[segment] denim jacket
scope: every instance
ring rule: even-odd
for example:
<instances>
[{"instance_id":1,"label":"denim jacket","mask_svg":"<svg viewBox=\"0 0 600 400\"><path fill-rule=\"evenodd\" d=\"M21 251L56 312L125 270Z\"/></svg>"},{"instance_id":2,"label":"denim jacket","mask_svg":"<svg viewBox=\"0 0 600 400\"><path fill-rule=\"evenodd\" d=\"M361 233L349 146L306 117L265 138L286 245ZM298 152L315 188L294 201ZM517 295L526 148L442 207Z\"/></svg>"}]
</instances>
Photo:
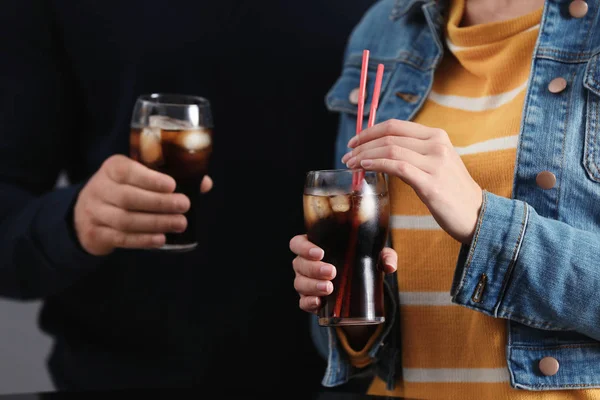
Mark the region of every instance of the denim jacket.
<instances>
[{"instance_id":1,"label":"denim jacket","mask_svg":"<svg viewBox=\"0 0 600 400\"><path fill-rule=\"evenodd\" d=\"M600 16L600 0L587 0L588 13L579 19L570 15L570 0L546 0L538 37L533 56L521 123L511 199L484 192L484 199L472 244L461 247L451 291L452 302L493 317L505 319L508 332L506 354L511 387L529 390L600 388ZM377 64L383 62L385 69L376 122L392 119L411 120L421 108L432 86L434 73L444 54L443 40L445 3L433 0L379 0L365 15L352 32L344 57L341 75L326 96L326 107L340 115L336 163L347 150L346 143L355 134L356 108L349 95L358 86L363 49L370 49L367 93L371 93ZM388 296L386 327L369 353L374 361L369 370L382 378L390 390L401 376L396 275L385 278ZM324 386L337 386L362 373L350 365L332 329L320 327L313 323L312 337L328 363L323 382ZM555 357L560 367L556 374L548 376L541 372L538 362L545 357ZM547 190L539 186L535 179L542 172L556 176L556 184ZM567 88L557 93L551 92L547 85L558 76L567 80ZM367 119L371 99L367 98L364 112Z\"/></svg>"}]
</instances>

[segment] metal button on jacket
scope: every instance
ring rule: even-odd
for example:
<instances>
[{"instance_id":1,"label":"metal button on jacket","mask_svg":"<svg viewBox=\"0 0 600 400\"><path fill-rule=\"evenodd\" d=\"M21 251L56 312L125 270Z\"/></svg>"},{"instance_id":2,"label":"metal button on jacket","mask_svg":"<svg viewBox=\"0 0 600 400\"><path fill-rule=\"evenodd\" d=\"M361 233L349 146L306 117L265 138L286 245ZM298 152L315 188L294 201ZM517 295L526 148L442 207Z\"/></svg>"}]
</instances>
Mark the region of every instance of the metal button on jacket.
<instances>
[{"instance_id":1,"label":"metal button on jacket","mask_svg":"<svg viewBox=\"0 0 600 400\"><path fill-rule=\"evenodd\" d=\"M555 375L558 371L560 366L558 360L552 357L545 357L540 360L538 365L540 370L543 375L547 376L551 376Z\"/></svg>"},{"instance_id":2,"label":"metal button on jacket","mask_svg":"<svg viewBox=\"0 0 600 400\"><path fill-rule=\"evenodd\" d=\"M548 84L548 90L552 93L557 93L561 92L565 89L567 85L567 81L563 78L559 77L554 79Z\"/></svg>"},{"instance_id":3,"label":"metal button on jacket","mask_svg":"<svg viewBox=\"0 0 600 400\"><path fill-rule=\"evenodd\" d=\"M556 178L554 174L552 172L548 171L541 171L536 177L536 182L539 187L543 189L551 189L555 186L556 182Z\"/></svg>"},{"instance_id":4,"label":"metal button on jacket","mask_svg":"<svg viewBox=\"0 0 600 400\"><path fill-rule=\"evenodd\" d=\"M352 90L349 95L349 100L351 104L358 104L359 98L359 94L360 88L356 88Z\"/></svg>"},{"instance_id":5,"label":"metal button on jacket","mask_svg":"<svg viewBox=\"0 0 600 400\"><path fill-rule=\"evenodd\" d=\"M570 3L569 8L569 12L572 17L577 18L581 18L585 16L587 14L588 10L588 5L585 1L581 0L574 0Z\"/></svg>"}]
</instances>

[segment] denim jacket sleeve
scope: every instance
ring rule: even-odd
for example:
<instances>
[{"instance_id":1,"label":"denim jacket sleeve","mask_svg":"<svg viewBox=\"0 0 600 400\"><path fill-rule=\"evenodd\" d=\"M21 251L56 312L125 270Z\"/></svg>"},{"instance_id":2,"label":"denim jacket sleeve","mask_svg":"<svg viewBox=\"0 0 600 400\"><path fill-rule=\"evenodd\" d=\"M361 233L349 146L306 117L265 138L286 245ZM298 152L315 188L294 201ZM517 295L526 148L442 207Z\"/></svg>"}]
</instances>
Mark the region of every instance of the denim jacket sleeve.
<instances>
[{"instance_id":1,"label":"denim jacket sleeve","mask_svg":"<svg viewBox=\"0 0 600 400\"><path fill-rule=\"evenodd\" d=\"M453 302L495 317L509 319L538 329L576 331L600 341L600 301L597 295L600 284L600 234L577 229L561 221L542 217L529 205L523 201L501 197L484 191L483 203L475 233L471 243L462 247L458 260L452 290Z\"/></svg>"}]
</instances>

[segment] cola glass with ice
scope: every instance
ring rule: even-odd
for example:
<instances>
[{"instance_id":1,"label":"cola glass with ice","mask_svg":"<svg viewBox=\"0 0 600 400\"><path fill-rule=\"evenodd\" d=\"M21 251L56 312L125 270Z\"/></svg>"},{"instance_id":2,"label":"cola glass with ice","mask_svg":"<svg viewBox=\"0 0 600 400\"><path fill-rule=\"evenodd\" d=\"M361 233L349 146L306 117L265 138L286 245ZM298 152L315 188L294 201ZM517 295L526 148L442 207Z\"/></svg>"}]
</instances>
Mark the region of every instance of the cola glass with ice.
<instances>
[{"instance_id":1,"label":"cola glass with ice","mask_svg":"<svg viewBox=\"0 0 600 400\"><path fill-rule=\"evenodd\" d=\"M166 233L166 244L160 250L183 252L192 250L197 246L196 213L201 198L200 189L201 181L208 172L209 161L212 152L213 126L211 110L209 101L202 97L179 94L167 94L156 93L139 96L136 101L131 118L130 147L131 158L153 169L173 177L177 183L176 192L185 194L190 200L191 206L186 215L188 225L184 233Z\"/></svg>"},{"instance_id":2,"label":"cola glass with ice","mask_svg":"<svg viewBox=\"0 0 600 400\"><path fill-rule=\"evenodd\" d=\"M381 252L387 241L389 221L389 202L387 182L384 174L368 171L357 181L353 180L354 171L346 169L311 171L306 176L303 198L304 219L309 240L324 250L324 261L335 266L338 271L333 281L334 292L322 299L323 306L319 312L319 325L326 326L369 325L383 323L385 319L384 311L383 274L379 261Z\"/></svg>"}]
</instances>

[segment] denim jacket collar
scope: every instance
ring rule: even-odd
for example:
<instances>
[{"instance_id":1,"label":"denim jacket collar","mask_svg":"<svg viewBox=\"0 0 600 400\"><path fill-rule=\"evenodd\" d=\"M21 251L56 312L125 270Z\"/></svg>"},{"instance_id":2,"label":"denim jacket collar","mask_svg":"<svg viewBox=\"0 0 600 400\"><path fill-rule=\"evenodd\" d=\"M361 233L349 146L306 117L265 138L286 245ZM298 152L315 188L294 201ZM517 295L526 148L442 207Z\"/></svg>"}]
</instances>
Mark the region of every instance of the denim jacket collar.
<instances>
[{"instance_id":1,"label":"denim jacket collar","mask_svg":"<svg viewBox=\"0 0 600 400\"><path fill-rule=\"evenodd\" d=\"M437 1L433 0L396 0L391 12L390 17L392 20L396 20L400 18L409 12L414 11L416 6L421 5L427 3L434 3Z\"/></svg>"},{"instance_id":2,"label":"denim jacket collar","mask_svg":"<svg viewBox=\"0 0 600 400\"><path fill-rule=\"evenodd\" d=\"M438 8L439 11L442 12L447 8L448 4L448 0L396 0L390 14L390 19L394 21L399 19L409 13L415 12L419 9L423 9L423 7L431 7Z\"/></svg>"}]
</instances>

